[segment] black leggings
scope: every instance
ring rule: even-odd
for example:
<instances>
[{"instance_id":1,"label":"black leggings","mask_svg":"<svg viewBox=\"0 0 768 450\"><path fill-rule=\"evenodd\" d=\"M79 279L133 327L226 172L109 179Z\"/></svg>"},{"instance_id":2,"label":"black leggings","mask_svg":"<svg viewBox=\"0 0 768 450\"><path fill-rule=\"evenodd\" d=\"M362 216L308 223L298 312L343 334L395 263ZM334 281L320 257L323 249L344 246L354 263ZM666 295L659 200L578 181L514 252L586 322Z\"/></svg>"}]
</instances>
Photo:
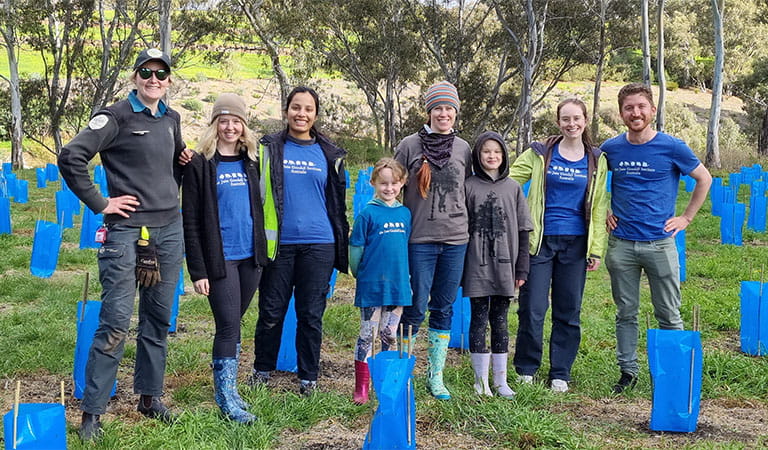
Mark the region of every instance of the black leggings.
<instances>
[{"instance_id":1,"label":"black leggings","mask_svg":"<svg viewBox=\"0 0 768 450\"><path fill-rule=\"evenodd\" d=\"M491 351L494 353L507 353L509 340L508 329L508 322L507 318L510 302L510 297L492 296L487 297L473 297L470 299L471 311L471 315L469 335L470 344L469 345L471 353L488 353L488 349L486 345L486 329L490 320L491 336Z\"/></svg>"},{"instance_id":2,"label":"black leggings","mask_svg":"<svg viewBox=\"0 0 768 450\"><path fill-rule=\"evenodd\" d=\"M240 340L240 331L241 319L247 310L258 286L261 277L262 267L255 264L252 258L241 260L225 261L226 277L215 280L209 280L210 289L208 298L214 317L216 328L213 346L213 359L236 357L236 347Z\"/></svg>"}]
</instances>

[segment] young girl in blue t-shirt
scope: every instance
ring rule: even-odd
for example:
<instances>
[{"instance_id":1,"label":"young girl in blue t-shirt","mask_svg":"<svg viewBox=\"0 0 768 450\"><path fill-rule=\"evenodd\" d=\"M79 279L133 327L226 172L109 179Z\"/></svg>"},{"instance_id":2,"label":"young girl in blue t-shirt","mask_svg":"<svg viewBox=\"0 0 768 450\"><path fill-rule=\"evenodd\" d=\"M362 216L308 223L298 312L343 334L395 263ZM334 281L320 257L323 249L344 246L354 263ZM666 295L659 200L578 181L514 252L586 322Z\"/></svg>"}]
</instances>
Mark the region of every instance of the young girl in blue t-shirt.
<instances>
[{"instance_id":1,"label":"young girl in blue t-shirt","mask_svg":"<svg viewBox=\"0 0 768 450\"><path fill-rule=\"evenodd\" d=\"M360 213L354 224L350 242L350 268L357 281L354 305L361 308L361 327L355 351L355 388L353 399L356 404L367 403L370 377L366 358L371 355L374 330L378 330L382 343L382 350L393 349L396 345L396 328L400 320L403 307L411 304L408 259L408 244L411 228L411 212L397 200L407 176L405 168L393 158L382 158L375 164L370 181L375 190L374 197Z\"/></svg>"}]
</instances>

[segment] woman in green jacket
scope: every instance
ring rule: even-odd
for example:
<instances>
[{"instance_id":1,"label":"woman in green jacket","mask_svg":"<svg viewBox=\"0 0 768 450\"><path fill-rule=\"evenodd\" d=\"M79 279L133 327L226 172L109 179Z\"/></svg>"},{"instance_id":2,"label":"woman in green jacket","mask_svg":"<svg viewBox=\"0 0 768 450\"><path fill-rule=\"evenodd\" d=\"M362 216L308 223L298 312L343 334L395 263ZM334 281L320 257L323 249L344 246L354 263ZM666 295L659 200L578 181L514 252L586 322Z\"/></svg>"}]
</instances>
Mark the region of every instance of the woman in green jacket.
<instances>
[{"instance_id":1,"label":"woman in green jacket","mask_svg":"<svg viewBox=\"0 0 768 450\"><path fill-rule=\"evenodd\" d=\"M535 229L530 235L530 271L527 283L521 287L518 312L519 322L514 363L520 382L531 383L541 363L544 319L549 305L551 288L552 318L552 330L550 338L550 370L548 378L552 391L567 392L571 367L578 351L581 336L580 313L586 275L586 271L596 270L605 251L607 235L604 223L607 207L606 181L607 171L606 159L599 149L593 146L589 137L586 105L579 99L572 98L562 101L557 108L557 124L562 134L532 144L512 165L509 175L521 184L531 181L527 199Z\"/></svg>"}]
</instances>

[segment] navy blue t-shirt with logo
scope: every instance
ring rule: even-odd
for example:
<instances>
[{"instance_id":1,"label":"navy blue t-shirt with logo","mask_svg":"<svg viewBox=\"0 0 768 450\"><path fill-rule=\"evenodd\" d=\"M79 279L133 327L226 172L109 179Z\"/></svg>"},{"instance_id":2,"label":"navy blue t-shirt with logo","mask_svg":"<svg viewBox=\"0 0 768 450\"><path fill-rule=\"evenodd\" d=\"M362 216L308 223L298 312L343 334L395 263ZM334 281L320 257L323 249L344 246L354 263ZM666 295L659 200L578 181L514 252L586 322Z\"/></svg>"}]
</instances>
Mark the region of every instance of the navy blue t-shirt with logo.
<instances>
[{"instance_id":1,"label":"navy blue t-shirt with logo","mask_svg":"<svg viewBox=\"0 0 768 450\"><path fill-rule=\"evenodd\" d=\"M586 228L584 214L584 201L588 178L588 163L586 154L579 161L569 161L559 153L559 144L554 146L552 159L547 169L545 206L543 234L548 236L557 235L586 235Z\"/></svg>"},{"instance_id":2,"label":"navy blue t-shirt with logo","mask_svg":"<svg viewBox=\"0 0 768 450\"><path fill-rule=\"evenodd\" d=\"M244 162L242 156L221 156L217 168L217 194L219 218L224 257L227 261L245 259L253 256L253 220L251 216L251 204L248 178L244 168Z\"/></svg>"}]
</instances>

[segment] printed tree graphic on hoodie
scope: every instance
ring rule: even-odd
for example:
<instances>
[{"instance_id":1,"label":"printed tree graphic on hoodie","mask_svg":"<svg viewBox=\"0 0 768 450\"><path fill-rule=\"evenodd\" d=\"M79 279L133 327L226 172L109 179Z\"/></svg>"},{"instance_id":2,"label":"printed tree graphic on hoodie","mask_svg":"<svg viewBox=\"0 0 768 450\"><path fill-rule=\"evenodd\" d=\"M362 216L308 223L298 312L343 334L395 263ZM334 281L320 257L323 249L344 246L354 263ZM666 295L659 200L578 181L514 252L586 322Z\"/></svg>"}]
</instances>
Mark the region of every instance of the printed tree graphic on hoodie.
<instances>
[{"instance_id":1,"label":"printed tree graphic on hoodie","mask_svg":"<svg viewBox=\"0 0 768 450\"><path fill-rule=\"evenodd\" d=\"M460 171L453 163L449 162L442 169L438 169L433 166L431 168L431 187L432 195L430 216L428 220L432 221L436 220L435 213L435 203L437 200L438 213L446 213L446 196L450 193L455 192L459 187ZM462 205L456 205L454 210L461 211Z\"/></svg>"},{"instance_id":2,"label":"printed tree graphic on hoodie","mask_svg":"<svg viewBox=\"0 0 768 450\"><path fill-rule=\"evenodd\" d=\"M497 204L498 196L492 191L487 194L486 199L483 203L479 205L475 214L471 216L471 220L469 224L470 233L476 233L480 239L481 243L481 253L482 255L481 266L487 265L486 258L486 249L487 255L491 259L496 257L496 251L495 244L497 239L503 236L506 232L505 224L507 216L502 207Z\"/></svg>"}]
</instances>

